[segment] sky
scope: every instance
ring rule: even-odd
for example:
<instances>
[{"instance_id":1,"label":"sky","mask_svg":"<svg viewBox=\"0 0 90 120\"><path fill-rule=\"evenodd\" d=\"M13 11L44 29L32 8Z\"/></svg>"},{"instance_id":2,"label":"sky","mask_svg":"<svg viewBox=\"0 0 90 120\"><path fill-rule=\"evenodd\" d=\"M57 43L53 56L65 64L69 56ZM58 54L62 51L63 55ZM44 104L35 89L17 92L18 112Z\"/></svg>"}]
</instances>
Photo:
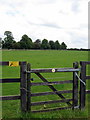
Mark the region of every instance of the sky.
<instances>
[{"instance_id":1,"label":"sky","mask_svg":"<svg viewBox=\"0 0 90 120\"><path fill-rule=\"evenodd\" d=\"M20 41L21 37L25 34L27 34L33 41L33 43L36 39L40 39L43 40L44 38L50 41L51 40L56 41L57 39L60 43L64 42L66 43L68 48L88 48L88 4L89 0L0 0L0 37L3 38L5 37L4 34L5 31L11 31L15 40L16 41Z\"/></svg>"}]
</instances>

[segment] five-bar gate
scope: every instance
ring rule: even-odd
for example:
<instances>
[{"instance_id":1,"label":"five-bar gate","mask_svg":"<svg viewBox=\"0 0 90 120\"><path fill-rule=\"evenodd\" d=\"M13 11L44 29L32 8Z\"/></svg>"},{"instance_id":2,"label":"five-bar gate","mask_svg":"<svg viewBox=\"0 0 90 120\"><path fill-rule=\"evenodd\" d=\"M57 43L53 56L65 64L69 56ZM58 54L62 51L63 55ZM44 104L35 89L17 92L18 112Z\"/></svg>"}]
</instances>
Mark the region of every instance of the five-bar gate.
<instances>
[{"instance_id":1,"label":"five-bar gate","mask_svg":"<svg viewBox=\"0 0 90 120\"><path fill-rule=\"evenodd\" d=\"M76 75L77 72L77 75L80 70L78 67L78 63L77 62L73 64L73 68L56 68L40 69L31 69L30 65L28 62L27 70L26 72L28 76L27 79L27 94L28 92L27 97L27 110L31 112L44 112L53 111L58 110L71 108L73 109L78 108L78 79ZM54 72L72 72L73 74L73 80L59 81L48 82L48 80L40 73L51 73ZM62 107L54 108L39 110L34 110L34 111L30 108L33 106L40 105L48 104L57 103L61 103L63 102L65 103L69 106L67 107ZM60 100L46 101L35 102L31 102L31 97L40 96L48 95L52 95L55 94L58 96L59 96ZM52 91L53 92L48 92L32 93L31 91L31 87L34 86L42 86L40 85L45 85L49 87ZM52 85L60 84L64 84L66 83L72 83L73 85L73 89L71 90L67 90L59 91ZM35 73L43 82L32 83L31 80L31 73ZM72 98L70 99L66 99L63 94L65 93L72 93ZM72 101L72 104L69 102Z\"/></svg>"},{"instance_id":2,"label":"five-bar gate","mask_svg":"<svg viewBox=\"0 0 90 120\"><path fill-rule=\"evenodd\" d=\"M75 108L79 108L81 109L85 108L85 103L86 93L90 93L90 90L86 90L86 79L90 79L90 76L87 76L86 73L86 65L89 64L90 64L90 62L80 62L81 68L77 67L79 66L77 62L76 61L73 65L73 68L56 68L38 69L31 69L31 66L28 62L28 64L25 62L0 62L0 65L16 66L20 66L20 78L16 78L12 79L8 78L9 79L4 79L0 80L0 82L4 83L13 82L20 82L20 95L18 96L4 96L0 97L1 100L13 100L20 99L21 106L21 110L24 112L28 111L33 112L45 112L58 110L72 108L74 110ZM73 80L60 81L56 81L50 82L41 74L44 73L54 73L56 72L72 72L73 74ZM67 104L69 106L67 107L61 107L48 109L38 110L32 110L32 106L48 104L57 103L61 103L63 102ZM59 96L60 100L46 101L32 102L31 99L32 97L39 96L48 95L52 95L55 94L58 96ZM44 85L49 87L52 91L53 92L48 92L32 93L31 88L33 86L42 86L40 85ZM73 89L71 90L66 90L60 91L56 89L53 85L58 84L64 84L67 83L72 83L73 87ZM44 82L31 82L32 79L31 76L32 73L34 73ZM63 94L65 93L72 93L72 98L68 99L65 98ZM80 100L77 98L79 98L78 80L80 80ZM79 73L80 71L80 76L79 76L78 72ZM72 100L72 105L71 103ZM77 102L80 101L79 103Z\"/></svg>"}]
</instances>

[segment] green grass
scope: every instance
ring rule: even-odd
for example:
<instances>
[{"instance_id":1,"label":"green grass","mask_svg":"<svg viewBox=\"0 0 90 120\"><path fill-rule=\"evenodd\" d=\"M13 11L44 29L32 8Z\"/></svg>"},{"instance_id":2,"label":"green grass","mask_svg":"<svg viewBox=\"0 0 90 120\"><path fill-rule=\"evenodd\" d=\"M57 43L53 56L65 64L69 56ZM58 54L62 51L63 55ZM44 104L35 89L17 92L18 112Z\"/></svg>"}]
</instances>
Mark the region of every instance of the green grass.
<instances>
[{"instance_id":1,"label":"green grass","mask_svg":"<svg viewBox=\"0 0 90 120\"><path fill-rule=\"evenodd\" d=\"M32 50L16 50L18 51L10 50L4 50L2 53L2 60L5 61L26 61L30 63L31 63L32 68L58 68L71 67L73 66L73 62L78 61L78 62L83 61L88 61L88 52L86 51L66 51L48 50L36 50L38 51ZM75 110L76 111L68 110L64 110L52 112L44 113L36 113L32 114L28 113L26 114L22 114L20 110L20 101L18 100L13 100L11 101L3 101L3 107L2 105L3 114L2 114L4 119L11 118L52 118L84 118L88 116L88 104L90 104L90 103L86 102L86 107L85 111ZM43 74L48 81L52 81L67 80L72 80L72 73L43 73ZM2 85L3 89L2 90L3 95L15 95L19 94L20 83L6 83ZM3 78L17 78L21 75L19 74L20 68L18 67L8 67L4 66L2 70L3 74L2 73ZM38 97L33 97L32 100L33 102L37 101L54 100L58 99L60 98L56 95L50 95L46 96ZM41 92L52 91L46 86L39 86L35 87L32 87L32 91L33 93L37 92ZM61 85L54 85L56 89L61 90L68 90L72 89L72 84L63 84ZM46 108L57 107L63 106L64 107L68 105L64 104L61 104L54 104L46 105ZM34 78L34 81L32 82L41 82L41 80L34 74L32 74L32 78ZM43 106L35 106L37 107L33 107L31 108L35 110L39 109L43 109ZM64 96L67 98L72 98L72 94L65 94Z\"/></svg>"}]
</instances>

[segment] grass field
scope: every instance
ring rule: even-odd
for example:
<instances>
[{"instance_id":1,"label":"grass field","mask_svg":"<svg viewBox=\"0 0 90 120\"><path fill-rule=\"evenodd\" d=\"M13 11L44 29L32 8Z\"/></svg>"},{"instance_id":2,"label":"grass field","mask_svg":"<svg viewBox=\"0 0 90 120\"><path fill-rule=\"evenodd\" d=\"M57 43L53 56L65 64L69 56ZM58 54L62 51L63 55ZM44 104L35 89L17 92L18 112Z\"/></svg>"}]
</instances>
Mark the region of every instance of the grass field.
<instances>
[{"instance_id":1,"label":"grass field","mask_svg":"<svg viewBox=\"0 0 90 120\"><path fill-rule=\"evenodd\" d=\"M86 51L68 51L50 50L36 50L20 50L14 51L16 50L5 50L3 51L2 52L2 61L26 61L30 63L31 63L32 68L58 68L71 67L73 66L73 62L78 61L78 62L83 61L88 61L88 52ZM84 111L76 110L75 111L69 110L64 110L52 112L44 113L36 113L32 114L28 113L26 114L22 114L20 111L20 101L18 100L14 100L10 101L3 101L2 108L2 115L4 119L11 118L51 118L84 118L88 117L88 105L90 104L87 100L86 104L86 108ZM72 73L44 73L43 75L49 80L47 81L51 81L68 80L72 80ZM19 83L4 83L2 86L3 89L2 90L3 95L18 95L19 93L19 87L20 89ZM20 74L19 73L20 70L19 67L6 67L6 66L2 68L2 77L5 78L18 78ZM59 99L58 96L54 95L47 95L49 96L44 96L40 97L32 98L32 101L55 100ZM50 91L49 87L43 86L38 87L38 86L32 88L32 92L43 92ZM60 85L55 85L55 89L56 88L59 90L68 90L72 89L72 84L64 84ZM56 104L46 105L46 108L50 108L59 106L60 107L65 106L63 107L67 106L64 102L63 104L59 103L61 104ZM32 78L34 78L34 81L32 82L42 81L38 78L33 74L32 73ZM43 106L36 106L31 108L35 110L39 109L43 109L45 107ZM65 97L68 98L72 98L72 94L65 94ZM87 83L88 85L88 82ZM88 98L88 95L87 96Z\"/></svg>"}]
</instances>

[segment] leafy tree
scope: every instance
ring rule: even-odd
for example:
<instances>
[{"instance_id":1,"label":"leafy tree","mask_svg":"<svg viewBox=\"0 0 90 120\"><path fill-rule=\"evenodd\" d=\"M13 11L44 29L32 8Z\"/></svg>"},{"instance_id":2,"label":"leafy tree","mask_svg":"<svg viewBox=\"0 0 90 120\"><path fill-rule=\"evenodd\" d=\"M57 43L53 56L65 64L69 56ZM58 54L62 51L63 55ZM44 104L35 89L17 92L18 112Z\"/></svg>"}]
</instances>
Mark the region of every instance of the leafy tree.
<instances>
[{"instance_id":1,"label":"leafy tree","mask_svg":"<svg viewBox=\"0 0 90 120\"><path fill-rule=\"evenodd\" d=\"M17 42L13 44L13 49L20 49L21 48L20 43L21 42Z\"/></svg>"},{"instance_id":2,"label":"leafy tree","mask_svg":"<svg viewBox=\"0 0 90 120\"><path fill-rule=\"evenodd\" d=\"M51 49L55 49L55 45L54 41L49 41L49 44Z\"/></svg>"},{"instance_id":3,"label":"leafy tree","mask_svg":"<svg viewBox=\"0 0 90 120\"><path fill-rule=\"evenodd\" d=\"M34 49L40 49L41 47L41 41L42 40L38 39L34 42Z\"/></svg>"},{"instance_id":4,"label":"leafy tree","mask_svg":"<svg viewBox=\"0 0 90 120\"><path fill-rule=\"evenodd\" d=\"M17 42L14 41L14 38L12 34L13 33L9 31L5 31L4 34L6 37L5 37L3 42L1 43L3 43L2 46L3 48L12 49L13 48L13 44Z\"/></svg>"},{"instance_id":5,"label":"leafy tree","mask_svg":"<svg viewBox=\"0 0 90 120\"><path fill-rule=\"evenodd\" d=\"M59 41L57 41L59 40L55 41L55 49L57 49L57 50L61 48L60 45Z\"/></svg>"},{"instance_id":6,"label":"leafy tree","mask_svg":"<svg viewBox=\"0 0 90 120\"><path fill-rule=\"evenodd\" d=\"M33 48L33 45L31 37L30 39L26 34L24 35L23 35L20 41L21 50L22 49L29 49Z\"/></svg>"},{"instance_id":7,"label":"leafy tree","mask_svg":"<svg viewBox=\"0 0 90 120\"><path fill-rule=\"evenodd\" d=\"M61 49L65 50L66 48L67 50L67 45L63 42L61 44Z\"/></svg>"},{"instance_id":8,"label":"leafy tree","mask_svg":"<svg viewBox=\"0 0 90 120\"><path fill-rule=\"evenodd\" d=\"M13 40L13 36L11 31L5 31L4 34L5 35L8 37L11 37Z\"/></svg>"},{"instance_id":9,"label":"leafy tree","mask_svg":"<svg viewBox=\"0 0 90 120\"><path fill-rule=\"evenodd\" d=\"M44 49L50 49L50 46L47 39L43 39L42 41L41 48Z\"/></svg>"}]
</instances>

